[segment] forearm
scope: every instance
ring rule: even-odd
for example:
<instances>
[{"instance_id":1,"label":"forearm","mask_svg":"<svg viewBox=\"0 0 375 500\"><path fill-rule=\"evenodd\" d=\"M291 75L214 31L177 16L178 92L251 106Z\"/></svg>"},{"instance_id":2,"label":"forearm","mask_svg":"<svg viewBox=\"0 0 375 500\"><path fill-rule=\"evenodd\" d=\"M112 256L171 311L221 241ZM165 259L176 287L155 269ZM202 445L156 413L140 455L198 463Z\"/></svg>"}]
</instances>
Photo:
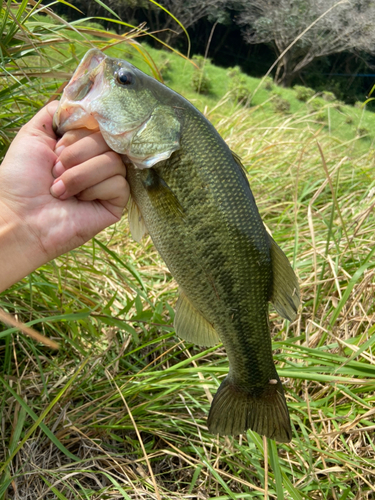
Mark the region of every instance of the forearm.
<instances>
[{"instance_id":1,"label":"forearm","mask_svg":"<svg viewBox=\"0 0 375 500\"><path fill-rule=\"evenodd\" d=\"M15 283L29 274L48 260L46 255L41 247L36 240L35 236L29 233L25 224L9 210L0 203L0 292L2 292Z\"/></svg>"}]
</instances>

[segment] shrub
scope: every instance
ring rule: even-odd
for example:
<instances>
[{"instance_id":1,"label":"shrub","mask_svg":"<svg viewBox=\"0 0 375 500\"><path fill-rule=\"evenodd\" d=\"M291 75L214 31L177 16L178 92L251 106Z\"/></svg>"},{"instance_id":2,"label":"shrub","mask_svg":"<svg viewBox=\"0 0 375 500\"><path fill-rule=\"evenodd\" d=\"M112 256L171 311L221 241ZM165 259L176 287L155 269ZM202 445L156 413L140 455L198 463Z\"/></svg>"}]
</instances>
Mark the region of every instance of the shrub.
<instances>
[{"instance_id":1,"label":"shrub","mask_svg":"<svg viewBox=\"0 0 375 500\"><path fill-rule=\"evenodd\" d=\"M197 55L192 58L194 62L198 68L195 68L192 76L191 83L193 89L198 93L205 94L209 94L212 89L212 84L210 79L207 75L205 71L205 64L211 60L209 59L205 59L202 55Z\"/></svg>"},{"instance_id":2,"label":"shrub","mask_svg":"<svg viewBox=\"0 0 375 500\"><path fill-rule=\"evenodd\" d=\"M212 88L212 84L210 78L202 71L194 71L191 81L192 88L198 93L204 94L208 94L211 92Z\"/></svg>"},{"instance_id":3,"label":"shrub","mask_svg":"<svg viewBox=\"0 0 375 500\"><path fill-rule=\"evenodd\" d=\"M249 98L251 92L247 85L246 78L241 71L240 66L236 66L229 69L226 75L230 78L228 89L232 94L235 99L239 101L247 101Z\"/></svg>"},{"instance_id":4,"label":"shrub","mask_svg":"<svg viewBox=\"0 0 375 500\"><path fill-rule=\"evenodd\" d=\"M200 70L204 69L204 67L206 64L211 62L211 59L209 58L205 58L204 56L200 55L194 55L192 58L192 59L195 64Z\"/></svg>"},{"instance_id":5,"label":"shrub","mask_svg":"<svg viewBox=\"0 0 375 500\"><path fill-rule=\"evenodd\" d=\"M314 96L316 92L312 89L307 87L297 85L293 87L296 92L296 98L301 101L304 102L308 101L310 99Z\"/></svg>"},{"instance_id":6,"label":"shrub","mask_svg":"<svg viewBox=\"0 0 375 500\"><path fill-rule=\"evenodd\" d=\"M272 78L268 76L264 79L262 86L265 90L270 91L272 90L274 86L274 82Z\"/></svg>"},{"instance_id":7,"label":"shrub","mask_svg":"<svg viewBox=\"0 0 375 500\"><path fill-rule=\"evenodd\" d=\"M336 101L336 97L334 93L332 92L327 91L323 91L322 94L323 99L328 102L332 102Z\"/></svg>"},{"instance_id":8,"label":"shrub","mask_svg":"<svg viewBox=\"0 0 375 500\"><path fill-rule=\"evenodd\" d=\"M310 109L315 112L319 111L326 106L326 103L323 98L319 97L315 97L315 98L311 100L308 104Z\"/></svg>"},{"instance_id":9,"label":"shrub","mask_svg":"<svg viewBox=\"0 0 375 500\"><path fill-rule=\"evenodd\" d=\"M365 127L358 127L357 132L357 134L361 137L367 136L369 134L369 130Z\"/></svg>"},{"instance_id":10,"label":"shrub","mask_svg":"<svg viewBox=\"0 0 375 500\"><path fill-rule=\"evenodd\" d=\"M328 117L326 112L324 111L326 110L320 110L322 111L318 111L315 116L315 120L320 123L326 123Z\"/></svg>"},{"instance_id":11,"label":"shrub","mask_svg":"<svg viewBox=\"0 0 375 500\"><path fill-rule=\"evenodd\" d=\"M279 95L275 93L275 96L273 100L273 106L275 110L276 111L282 113L288 113L290 110L290 102Z\"/></svg>"},{"instance_id":12,"label":"shrub","mask_svg":"<svg viewBox=\"0 0 375 500\"><path fill-rule=\"evenodd\" d=\"M342 107L346 105L345 104L343 101L337 100L337 101L333 103L333 107L339 111L342 111Z\"/></svg>"},{"instance_id":13,"label":"shrub","mask_svg":"<svg viewBox=\"0 0 375 500\"><path fill-rule=\"evenodd\" d=\"M164 78L168 77L171 70L172 66L170 59L164 55L163 56L161 59L159 66L159 71L162 77Z\"/></svg>"}]
</instances>

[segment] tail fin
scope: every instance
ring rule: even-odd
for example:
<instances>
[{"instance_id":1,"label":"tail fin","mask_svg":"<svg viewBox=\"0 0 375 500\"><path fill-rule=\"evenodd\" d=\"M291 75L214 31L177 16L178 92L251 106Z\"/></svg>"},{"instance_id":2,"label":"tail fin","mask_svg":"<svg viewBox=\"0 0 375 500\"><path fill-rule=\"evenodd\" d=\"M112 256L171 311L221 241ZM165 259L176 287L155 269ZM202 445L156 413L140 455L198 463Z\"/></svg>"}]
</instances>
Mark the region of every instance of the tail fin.
<instances>
[{"instance_id":1,"label":"tail fin","mask_svg":"<svg viewBox=\"0 0 375 500\"><path fill-rule=\"evenodd\" d=\"M248 429L255 431L259 434L275 440L279 442L290 442L292 434L289 415L281 382L278 378L271 381L260 395L245 390L231 381L227 377L220 386L213 400L208 419L208 424L209 432L214 434L229 435L237 435L243 433Z\"/></svg>"}]
</instances>

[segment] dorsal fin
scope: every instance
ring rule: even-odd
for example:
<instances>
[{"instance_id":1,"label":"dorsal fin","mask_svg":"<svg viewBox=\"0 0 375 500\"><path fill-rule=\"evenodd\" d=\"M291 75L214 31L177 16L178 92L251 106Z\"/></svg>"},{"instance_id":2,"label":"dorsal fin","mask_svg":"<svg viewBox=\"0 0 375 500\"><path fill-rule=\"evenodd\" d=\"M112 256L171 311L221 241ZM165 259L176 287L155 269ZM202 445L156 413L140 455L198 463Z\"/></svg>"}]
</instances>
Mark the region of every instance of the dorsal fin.
<instances>
[{"instance_id":1,"label":"dorsal fin","mask_svg":"<svg viewBox=\"0 0 375 500\"><path fill-rule=\"evenodd\" d=\"M180 295L176 306L176 310L174 322L176 333L179 337L187 341L198 345L207 346L217 345L221 340L213 327L191 303L184 293L180 291Z\"/></svg>"},{"instance_id":2,"label":"dorsal fin","mask_svg":"<svg viewBox=\"0 0 375 500\"><path fill-rule=\"evenodd\" d=\"M245 168L239 155L231 150L231 151L233 158L237 164L240 168L241 171L247 182L248 182L247 173L246 169Z\"/></svg>"},{"instance_id":3,"label":"dorsal fin","mask_svg":"<svg viewBox=\"0 0 375 500\"><path fill-rule=\"evenodd\" d=\"M300 303L300 291L297 277L292 268L287 257L271 236L267 233L269 239L273 273L273 282L272 291L270 299L276 310L283 318L293 321L298 311Z\"/></svg>"}]
</instances>

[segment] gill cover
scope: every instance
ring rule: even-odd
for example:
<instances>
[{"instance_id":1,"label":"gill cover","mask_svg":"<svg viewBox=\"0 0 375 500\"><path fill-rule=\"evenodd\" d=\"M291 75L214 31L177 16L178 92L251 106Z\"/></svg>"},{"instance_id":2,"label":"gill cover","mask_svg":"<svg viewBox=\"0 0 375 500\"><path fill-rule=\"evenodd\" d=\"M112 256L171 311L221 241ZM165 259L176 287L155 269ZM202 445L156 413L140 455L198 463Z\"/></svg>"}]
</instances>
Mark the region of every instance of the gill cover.
<instances>
[{"instance_id":1,"label":"gill cover","mask_svg":"<svg viewBox=\"0 0 375 500\"><path fill-rule=\"evenodd\" d=\"M129 63L120 59L110 58L97 49L93 49L87 52L65 89L54 118L54 128L57 134L61 135L67 131L76 128L100 129L103 136L109 147L120 154L124 154L139 168L149 168L161 161L170 157L172 153L180 147L181 124L174 111L173 107L163 104L152 90L153 86L162 85L151 77L147 76Z\"/></svg>"}]
</instances>

